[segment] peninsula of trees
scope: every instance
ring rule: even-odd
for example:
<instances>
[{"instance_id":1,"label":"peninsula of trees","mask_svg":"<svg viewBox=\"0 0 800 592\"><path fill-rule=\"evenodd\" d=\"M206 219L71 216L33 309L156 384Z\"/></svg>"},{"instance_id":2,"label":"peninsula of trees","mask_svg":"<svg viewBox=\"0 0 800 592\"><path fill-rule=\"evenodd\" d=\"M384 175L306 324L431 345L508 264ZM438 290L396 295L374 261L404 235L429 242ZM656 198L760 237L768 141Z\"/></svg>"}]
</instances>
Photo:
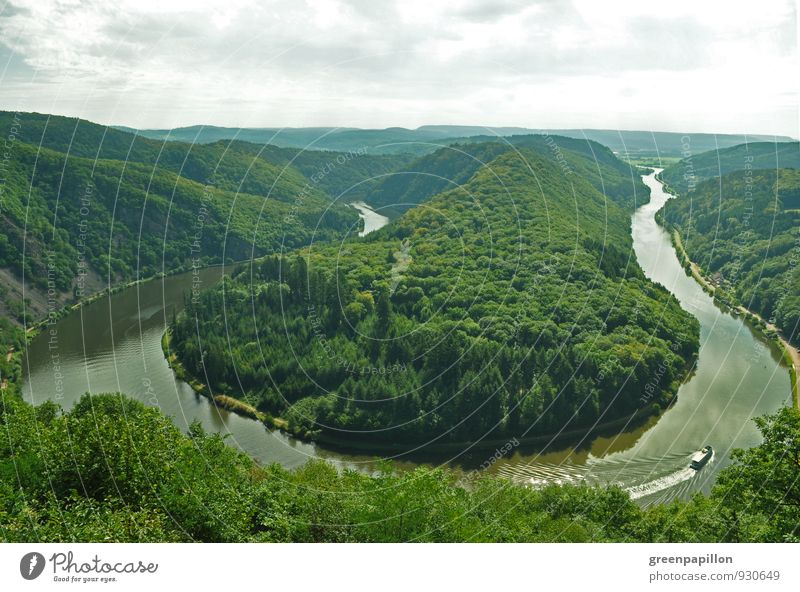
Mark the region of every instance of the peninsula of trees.
<instances>
[{"instance_id":1,"label":"peninsula of trees","mask_svg":"<svg viewBox=\"0 0 800 592\"><path fill-rule=\"evenodd\" d=\"M291 432L305 437L403 447L514 437L536 437L659 411L668 405L698 349L698 324L665 289L645 278L631 249L630 214L649 197L636 172L600 145L535 137L512 144L473 144L441 149L414 166L424 171L415 187L421 192L439 177L457 176L450 189L436 193L375 234L256 259L237 270L230 279L191 300L172 328L171 350L189 373L206 383L211 393L233 396L267 414L285 419ZM475 162L466 176L454 165ZM383 184L374 193L386 197Z\"/></svg>"}]
</instances>

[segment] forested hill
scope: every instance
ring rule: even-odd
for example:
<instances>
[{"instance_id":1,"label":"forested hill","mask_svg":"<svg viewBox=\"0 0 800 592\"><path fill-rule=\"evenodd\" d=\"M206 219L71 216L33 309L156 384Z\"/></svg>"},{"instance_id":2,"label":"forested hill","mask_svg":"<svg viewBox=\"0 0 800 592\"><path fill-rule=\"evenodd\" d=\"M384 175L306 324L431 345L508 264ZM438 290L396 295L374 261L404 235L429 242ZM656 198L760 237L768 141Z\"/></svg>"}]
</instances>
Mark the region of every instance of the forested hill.
<instances>
[{"instance_id":1,"label":"forested hill","mask_svg":"<svg viewBox=\"0 0 800 592\"><path fill-rule=\"evenodd\" d=\"M209 377L211 392L233 395L265 412L287 418L291 431L315 438L365 440L390 444L473 441L488 437L535 436L627 416L638 410L652 411L667 404L698 346L698 324L667 291L646 279L635 261L630 234L630 211L607 198L580 175L566 175L550 151L526 148L498 156L459 187L439 194L369 237L332 245L317 245L284 258L268 257L245 267L231 280L202 293L198 303L190 303L173 328L172 347L190 374ZM223 321L228 329L224 336L217 330ZM658 367L660 379L651 380Z\"/></svg>"},{"instance_id":2,"label":"forested hill","mask_svg":"<svg viewBox=\"0 0 800 592\"><path fill-rule=\"evenodd\" d=\"M28 299L27 320L33 322L79 298L123 282L202 265L242 259L309 244L313 241L339 240L360 228L357 212L345 203L360 196L382 175L408 161L406 157L369 156L362 153L307 152L238 142L222 142L205 145L154 141L78 119L34 114L1 112L0 126L8 132L0 168L0 315L21 323L23 314L23 296Z\"/></svg>"},{"instance_id":3,"label":"forested hill","mask_svg":"<svg viewBox=\"0 0 800 592\"><path fill-rule=\"evenodd\" d=\"M718 286L717 297L740 303L768 319L772 319L787 337L796 344L800 344L800 217L800 169L770 169L768 170L740 171L700 183L693 192L668 201L661 214L664 220L680 232L687 253Z\"/></svg>"},{"instance_id":4,"label":"forested hill","mask_svg":"<svg viewBox=\"0 0 800 592\"><path fill-rule=\"evenodd\" d=\"M648 191L632 166L616 158L609 148L588 140L580 140L564 137L540 135L526 135L500 139L483 136L475 137L470 141L441 148L431 154L423 156L378 183L366 196L366 201L375 207L388 207L402 211L421 203L435 194L451 189L467 181L481 168L485 167L498 156L504 153L529 148L547 156L558 164L564 176L579 176L587 180L599 191L618 203L631 208L636 204L640 205L649 199Z\"/></svg>"},{"instance_id":5,"label":"forested hill","mask_svg":"<svg viewBox=\"0 0 800 592\"><path fill-rule=\"evenodd\" d=\"M660 178L673 190L683 194L693 190L698 184L707 179L716 178L727 173L744 170L790 168L800 168L800 142L751 142L727 148L702 152L686 156L680 161L668 167L660 174Z\"/></svg>"},{"instance_id":6,"label":"forested hill","mask_svg":"<svg viewBox=\"0 0 800 592\"><path fill-rule=\"evenodd\" d=\"M375 179L408 163L411 155L368 155L362 147L356 146L353 151L342 153L310 149L282 148L269 144L255 144L238 140L220 140L210 143L198 143L190 136L184 141L158 141L81 119L41 114L0 112L0 129L16 128L17 140L79 157L140 163L170 171L190 180L205 183L212 178L217 186L228 190L266 196L282 201L291 202L306 183L311 183L310 198L326 194L330 200L341 197L343 202L361 199ZM15 116L20 120L20 125L14 125Z\"/></svg>"}]
</instances>

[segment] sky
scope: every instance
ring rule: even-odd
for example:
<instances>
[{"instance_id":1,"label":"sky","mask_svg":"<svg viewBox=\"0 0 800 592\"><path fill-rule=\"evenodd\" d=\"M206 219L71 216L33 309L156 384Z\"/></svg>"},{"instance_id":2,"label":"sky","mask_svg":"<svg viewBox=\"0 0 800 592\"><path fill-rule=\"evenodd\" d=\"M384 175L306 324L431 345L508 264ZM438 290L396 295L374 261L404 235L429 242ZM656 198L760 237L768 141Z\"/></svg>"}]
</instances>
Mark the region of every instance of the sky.
<instances>
[{"instance_id":1,"label":"sky","mask_svg":"<svg viewBox=\"0 0 800 592\"><path fill-rule=\"evenodd\" d=\"M68 0L0 0L0 109L51 113L140 128L168 128L196 124L251 127L334 126L376 128L447 124L549 128L595 128L701 132L782 134L798 137L798 14L794 0L707 1L492 0L346 0L226 0L222 2L149 0L84 1Z\"/></svg>"}]
</instances>

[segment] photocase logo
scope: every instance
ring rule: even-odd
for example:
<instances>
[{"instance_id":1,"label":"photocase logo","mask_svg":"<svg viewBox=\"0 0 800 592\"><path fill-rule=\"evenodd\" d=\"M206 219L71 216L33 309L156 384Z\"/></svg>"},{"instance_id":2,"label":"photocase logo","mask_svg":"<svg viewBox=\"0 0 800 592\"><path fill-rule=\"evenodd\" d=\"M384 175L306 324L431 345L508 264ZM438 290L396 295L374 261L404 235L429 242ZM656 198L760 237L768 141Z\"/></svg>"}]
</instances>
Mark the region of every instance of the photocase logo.
<instances>
[{"instance_id":1,"label":"photocase logo","mask_svg":"<svg viewBox=\"0 0 800 592\"><path fill-rule=\"evenodd\" d=\"M33 580L40 576L45 567L45 559L43 555L37 552L30 552L23 556L20 562L20 572L23 578L27 580Z\"/></svg>"}]
</instances>

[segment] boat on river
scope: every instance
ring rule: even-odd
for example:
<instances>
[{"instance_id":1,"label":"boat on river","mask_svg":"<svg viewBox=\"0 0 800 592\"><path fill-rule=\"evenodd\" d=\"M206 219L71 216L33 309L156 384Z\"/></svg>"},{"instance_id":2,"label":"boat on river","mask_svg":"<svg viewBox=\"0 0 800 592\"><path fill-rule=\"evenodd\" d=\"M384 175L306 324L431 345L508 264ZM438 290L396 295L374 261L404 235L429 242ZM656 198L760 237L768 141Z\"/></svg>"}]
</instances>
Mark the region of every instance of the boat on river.
<instances>
[{"instance_id":1,"label":"boat on river","mask_svg":"<svg viewBox=\"0 0 800 592\"><path fill-rule=\"evenodd\" d=\"M698 470L705 466L711 458L713 454L713 449L709 444L702 449L694 453L689 466L693 469Z\"/></svg>"}]
</instances>

